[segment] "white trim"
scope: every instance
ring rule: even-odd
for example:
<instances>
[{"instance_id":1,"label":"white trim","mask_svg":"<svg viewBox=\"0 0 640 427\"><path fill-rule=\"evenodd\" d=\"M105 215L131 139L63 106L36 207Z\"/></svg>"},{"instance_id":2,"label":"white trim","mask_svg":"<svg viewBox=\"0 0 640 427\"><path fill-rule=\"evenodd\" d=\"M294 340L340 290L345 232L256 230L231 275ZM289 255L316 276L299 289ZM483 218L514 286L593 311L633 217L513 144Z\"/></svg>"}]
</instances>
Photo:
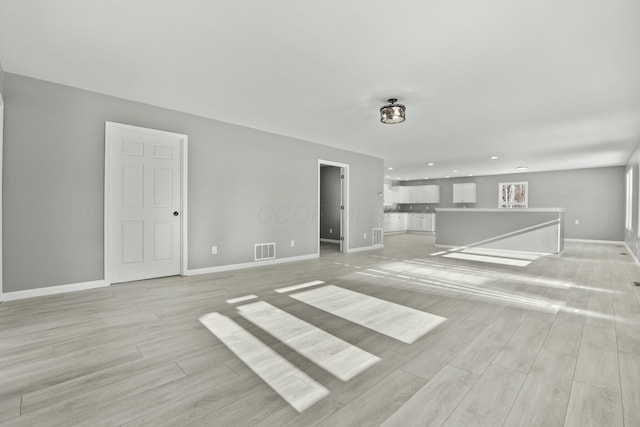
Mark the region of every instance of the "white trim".
<instances>
[{"instance_id":1,"label":"white trim","mask_svg":"<svg viewBox=\"0 0 640 427\"><path fill-rule=\"evenodd\" d=\"M341 216L343 219L342 223L343 229L341 232L344 239L343 242L343 253L351 252L349 245L349 168L349 164L341 163L322 159L318 159L318 169L317 171L318 175L317 198L317 233L318 239L317 254L320 255L320 238L319 240L320 232L320 181L321 177L320 175L321 165L331 166L343 168L344 180L340 187L343 188L343 203L345 208Z\"/></svg>"},{"instance_id":2,"label":"white trim","mask_svg":"<svg viewBox=\"0 0 640 427\"><path fill-rule=\"evenodd\" d=\"M106 287L109 285L103 280L71 284L46 287L20 291L9 292L3 294L4 301L10 301L23 299L71 292Z\"/></svg>"},{"instance_id":3,"label":"white trim","mask_svg":"<svg viewBox=\"0 0 640 427\"><path fill-rule=\"evenodd\" d=\"M437 248L448 249L456 249L457 252L462 252L466 250L483 249L490 249L491 251L509 253L518 253L526 255L544 256L551 255L556 255L558 254L547 252L542 252L526 251L518 250L502 249L488 248L472 246L471 247L465 246L461 246L438 244L433 245Z\"/></svg>"},{"instance_id":4,"label":"white trim","mask_svg":"<svg viewBox=\"0 0 640 427\"><path fill-rule=\"evenodd\" d=\"M379 244L381 245L374 245L362 247L354 248L350 249L350 252L356 252L367 251L371 250L380 249L384 248L384 244Z\"/></svg>"},{"instance_id":5,"label":"white trim","mask_svg":"<svg viewBox=\"0 0 640 427\"><path fill-rule=\"evenodd\" d=\"M599 240L585 239L565 238L564 241L566 242L587 243L609 244L614 245L621 245L626 244L625 242L621 241Z\"/></svg>"},{"instance_id":6,"label":"white trim","mask_svg":"<svg viewBox=\"0 0 640 427\"><path fill-rule=\"evenodd\" d=\"M109 240L110 212L110 177L111 170L109 146L111 139L111 133L112 129L119 129L143 132L159 135L177 137L180 139L181 171L181 188L182 192L180 212L181 230L181 259L180 274L186 277L188 270L188 185L188 135L113 122L105 121L105 171L104 194L104 281L108 287L111 283L111 279L110 274L111 268Z\"/></svg>"},{"instance_id":7,"label":"white trim","mask_svg":"<svg viewBox=\"0 0 640 427\"><path fill-rule=\"evenodd\" d=\"M320 238L320 242L328 243L339 244L340 242L339 240L333 239Z\"/></svg>"},{"instance_id":8,"label":"white trim","mask_svg":"<svg viewBox=\"0 0 640 427\"><path fill-rule=\"evenodd\" d=\"M625 242L624 243L625 247L627 248L627 252L633 257L634 261L636 264L640 264L640 262L636 256L634 252L629 245Z\"/></svg>"},{"instance_id":9,"label":"white trim","mask_svg":"<svg viewBox=\"0 0 640 427\"><path fill-rule=\"evenodd\" d=\"M311 254L305 255L282 258L271 260L244 263L225 265L221 266L187 270L185 276L191 276L207 274L235 270L258 267L272 265L319 258L319 254Z\"/></svg>"},{"instance_id":10,"label":"white trim","mask_svg":"<svg viewBox=\"0 0 640 427\"><path fill-rule=\"evenodd\" d=\"M472 212L470 213L479 212L510 212L519 213L526 212L524 213L537 212L566 212L566 208L435 208L436 213L439 212Z\"/></svg>"},{"instance_id":11,"label":"white trim","mask_svg":"<svg viewBox=\"0 0 640 427\"><path fill-rule=\"evenodd\" d=\"M3 266L2 261L3 257L3 253L2 220L2 214L3 210L2 203L2 194L3 180L2 182L3 170L2 166L3 164L3 138L4 130L3 132L4 124L4 103L3 98L0 92L0 302L7 299L3 295Z\"/></svg>"}]
</instances>

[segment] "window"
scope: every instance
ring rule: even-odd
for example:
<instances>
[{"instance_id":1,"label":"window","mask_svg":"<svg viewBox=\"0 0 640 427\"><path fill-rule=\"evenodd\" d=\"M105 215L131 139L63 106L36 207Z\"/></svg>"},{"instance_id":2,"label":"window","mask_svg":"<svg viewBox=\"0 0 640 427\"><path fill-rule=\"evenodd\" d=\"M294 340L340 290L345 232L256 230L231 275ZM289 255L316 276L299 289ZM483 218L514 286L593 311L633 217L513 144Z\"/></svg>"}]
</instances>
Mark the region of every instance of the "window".
<instances>
[{"instance_id":1,"label":"window","mask_svg":"<svg viewBox=\"0 0 640 427\"><path fill-rule=\"evenodd\" d=\"M626 202L625 223L625 227L628 231L632 231L633 224L632 223L632 218L633 196L633 168L630 168L626 174Z\"/></svg>"}]
</instances>

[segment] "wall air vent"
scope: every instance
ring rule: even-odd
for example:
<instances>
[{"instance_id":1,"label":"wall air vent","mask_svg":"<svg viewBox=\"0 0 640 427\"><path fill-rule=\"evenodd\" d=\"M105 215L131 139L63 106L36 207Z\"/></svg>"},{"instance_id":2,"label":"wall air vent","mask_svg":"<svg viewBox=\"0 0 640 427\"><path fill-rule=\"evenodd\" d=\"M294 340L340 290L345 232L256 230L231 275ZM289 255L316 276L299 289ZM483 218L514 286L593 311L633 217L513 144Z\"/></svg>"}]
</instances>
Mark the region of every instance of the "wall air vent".
<instances>
[{"instance_id":1,"label":"wall air vent","mask_svg":"<svg viewBox=\"0 0 640 427\"><path fill-rule=\"evenodd\" d=\"M381 228L373 228L372 231L372 245L375 246L383 245L383 229Z\"/></svg>"},{"instance_id":2,"label":"wall air vent","mask_svg":"<svg viewBox=\"0 0 640 427\"><path fill-rule=\"evenodd\" d=\"M255 256L254 260L257 261L267 260L276 258L276 243L261 243L259 244L255 244L254 256Z\"/></svg>"}]
</instances>

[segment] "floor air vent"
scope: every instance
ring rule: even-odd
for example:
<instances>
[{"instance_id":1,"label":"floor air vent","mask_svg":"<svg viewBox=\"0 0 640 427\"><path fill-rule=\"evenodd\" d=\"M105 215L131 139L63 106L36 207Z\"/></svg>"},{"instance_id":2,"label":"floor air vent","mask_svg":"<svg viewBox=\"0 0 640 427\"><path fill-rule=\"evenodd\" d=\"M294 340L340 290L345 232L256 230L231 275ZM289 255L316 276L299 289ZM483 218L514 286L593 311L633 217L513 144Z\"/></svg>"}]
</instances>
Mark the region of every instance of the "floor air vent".
<instances>
[{"instance_id":1,"label":"floor air vent","mask_svg":"<svg viewBox=\"0 0 640 427\"><path fill-rule=\"evenodd\" d=\"M255 244L255 261L267 260L276 258L276 248L275 243L262 243L260 244Z\"/></svg>"},{"instance_id":2,"label":"floor air vent","mask_svg":"<svg viewBox=\"0 0 640 427\"><path fill-rule=\"evenodd\" d=\"M640 282L635 281L633 282L634 286L640 287Z\"/></svg>"},{"instance_id":3,"label":"floor air vent","mask_svg":"<svg viewBox=\"0 0 640 427\"><path fill-rule=\"evenodd\" d=\"M376 246L377 245L382 245L383 243L383 229L381 228L375 228L373 229L372 230L372 245Z\"/></svg>"}]
</instances>

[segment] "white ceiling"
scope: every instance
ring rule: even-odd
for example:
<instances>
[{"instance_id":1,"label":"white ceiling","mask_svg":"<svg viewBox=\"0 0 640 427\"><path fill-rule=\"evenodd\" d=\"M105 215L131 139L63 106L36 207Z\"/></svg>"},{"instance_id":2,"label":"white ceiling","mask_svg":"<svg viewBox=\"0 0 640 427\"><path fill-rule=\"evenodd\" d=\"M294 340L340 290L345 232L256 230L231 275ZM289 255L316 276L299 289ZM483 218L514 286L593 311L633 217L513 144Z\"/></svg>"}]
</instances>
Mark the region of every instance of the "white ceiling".
<instances>
[{"instance_id":1,"label":"white ceiling","mask_svg":"<svg viewBox=\"0 0 640 427\"><path fill-rule=\"evenodd\" d=\"M515 173L517 166L528 166L529 171L581 168L625 164L640 138L640 0L340 0L305 1L295 0L230 0L0 0L0 60L7 71L381 157L394 171L384 171L394 179ZM378 108L391 96L407 106L407 122L396 125L380 124Z\"/></svg>"}]
</instances>

